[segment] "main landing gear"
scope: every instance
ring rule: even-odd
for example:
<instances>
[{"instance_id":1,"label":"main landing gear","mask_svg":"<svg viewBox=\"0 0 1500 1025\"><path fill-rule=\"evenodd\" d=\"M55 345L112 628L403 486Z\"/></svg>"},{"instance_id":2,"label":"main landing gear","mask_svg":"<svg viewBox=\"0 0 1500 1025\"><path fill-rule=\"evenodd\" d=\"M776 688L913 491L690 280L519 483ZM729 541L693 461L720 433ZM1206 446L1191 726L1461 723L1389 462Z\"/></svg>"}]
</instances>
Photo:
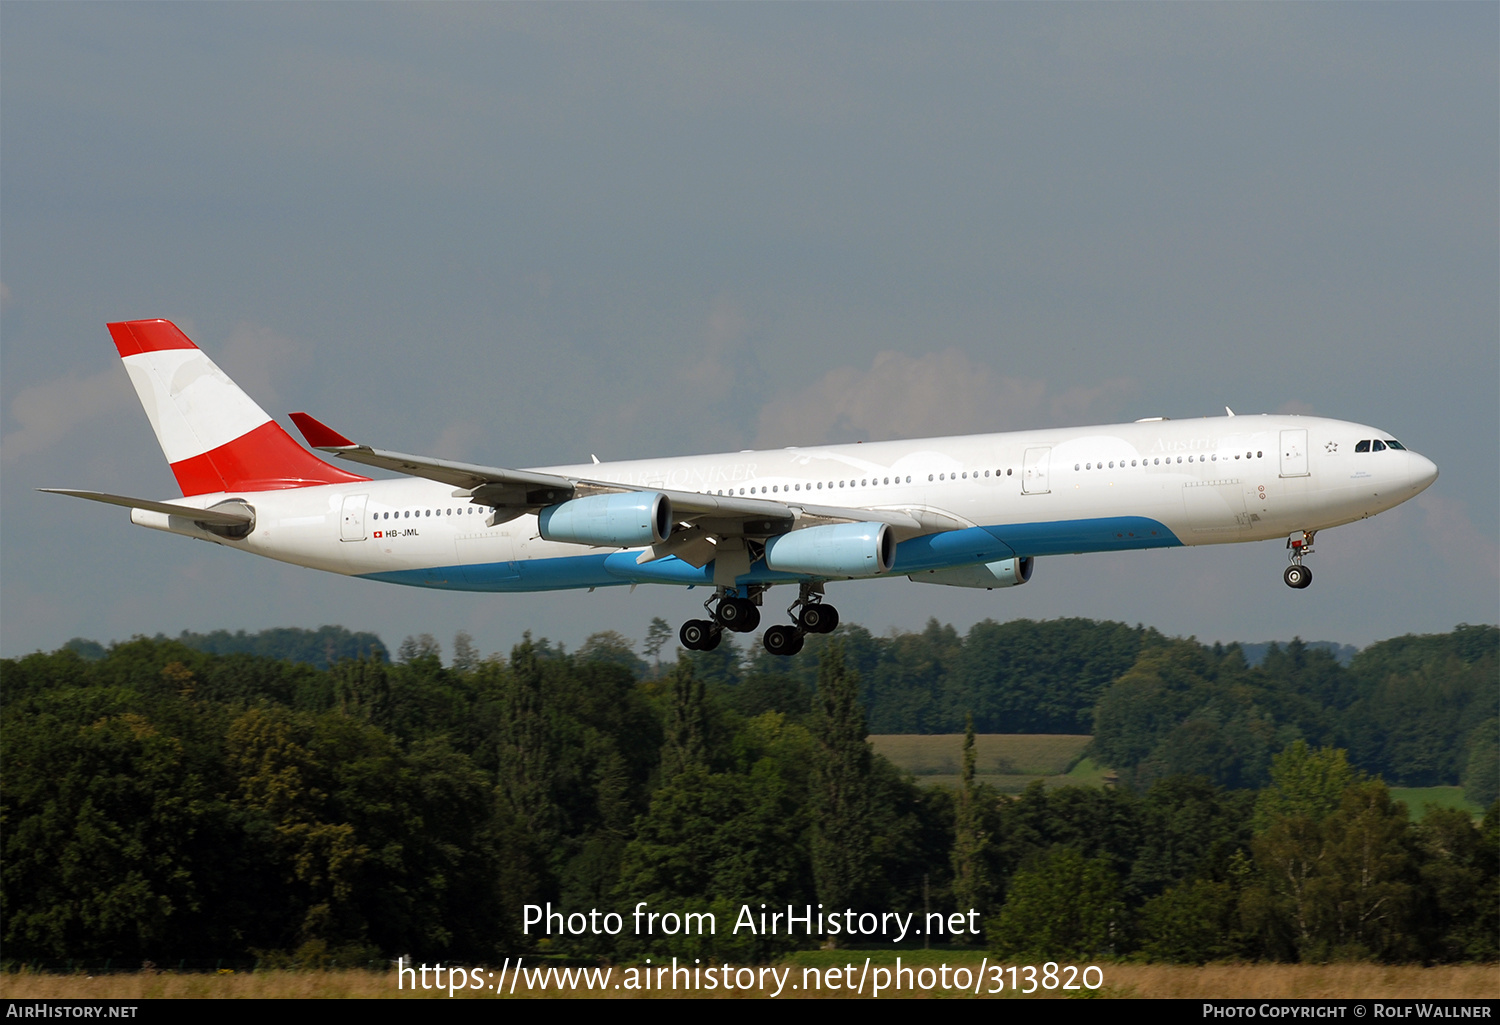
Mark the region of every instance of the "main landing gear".
<instances>
[{"instance_id":1,"label":"main landing gear","mask_svg":"<svg viewBox=\"0 0 1500 1025\"><path fill-rule=\"evenodd\" d=\"M760 623L759 603L761 594L766 588L762 585L740 589L720 588L703 604L711 617L705 620L690 620L680 628L679 640L686 649L696 651L710 651L718 646L725 630L743 633L754 631Z\"/></svg>"},{"instance_id":2,"label":"main landing gear","mask_svg":"<svg viewBox=\"0 0 1500 1025\"><path fill-rule=\"evenodd\" d=\"M1315 531L1304 531L1299 534L1289 537L1286 545L1289 551L1290 562L1283 575L1286 584L1295 589L1303 589L1309 586L1312 581L1312 570L1303 564L1304 556L1312 554Z\"/></svg>"},{"instance_id":3,"label":"main landing gear","mask_svg":"<svg viewBox=\"0 0 1500 1025\"><path fill-rule=\"evenodd\" d=\"M767 585L753 585L745 588L720 588L704 603L710 619L688 621L680 629L679 638L684 648L694 651L709 651L717 648L725 630L743 633L753 632L760 624L760 602ZM806 633L831 633L838 626L839 616L835 607L822 602L823 585L820 581L800 584L798 599L786 610L794 621L793 625L776 624L765 631L761 641L768 652L781 656L792 656L802 649Z\"/></svg>"},{"instance_id":4,"label":"main landing gear","mask_svg":"<svg viewBox=\"0 0 1500 1025\"><path fill-rule=\"evenodd\" d=\"M800 584L798 599L788 607L788 614L795 620L795 625L774 625L763 634L762 642L767 651L774 655L785 656L794 655L802 649L806 633L830 633L838 626L839 618L836 608L822 602L823 586L821 582Z\"/></svg>"}]
</instances>

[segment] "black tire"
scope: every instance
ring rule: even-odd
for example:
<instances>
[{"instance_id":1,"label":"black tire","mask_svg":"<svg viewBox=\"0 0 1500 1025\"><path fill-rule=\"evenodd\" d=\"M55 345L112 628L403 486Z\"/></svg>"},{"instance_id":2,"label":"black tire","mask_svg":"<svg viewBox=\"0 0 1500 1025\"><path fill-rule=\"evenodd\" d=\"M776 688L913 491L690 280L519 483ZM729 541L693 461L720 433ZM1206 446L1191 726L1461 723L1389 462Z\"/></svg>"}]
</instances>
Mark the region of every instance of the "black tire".
<instances>
[{"instance_id":1,"label":"black tire","mask_svg":"<svg viewBox=\"0 0 1500 1025\"><path fill-rule=\"evenodd\" d=\"M769 628L763 636L762 641L763 645L769 653L779 656L789 656L794 654L802 648L802 638L795 628L788 625L776 625Z\"/></svg>"},{"instance_id":2,"label":"black tire","mask_svg":"<svg viewBox=\"0 0 1500 1025\"><path fill-rule=\"evenodd\" d=\"M710 650L704 646L706 641L713 632L713 624L703 620L690 620L683 624L679 632L679 640L684 648L694 651Z\"/></svg>"},{"instance_id":3,"label":"black tire","mask_svg":"<svg viewBox=\"0 0 1500 1025\"><path fill-rule=\"evenodd\" d=\"M810 604L802 606L799 616L799 621L804 630L810 633L826 634L832 632L837 626L839 622L839 616L835 607L825 604Z\"/></svg>"},{"instance_id":4,"label":"black tire","mask_svg":"<svg viewBox=\"0 0 1500 1025\"><path fill-rule=\"evenodd\" d=\"M724 598L714 611L718 622L727 629L737 632L750 632L756 629L760 620L759 609L747 598Z\"/></svg>"},{"instance_id":5,"label":"black tire","mask_svg":"<svg viewBox=\"0 0 1500 1025\"><path fill-rule=\"evenodd\" d=\"M1307 567L1299 564L1288 565L1283 575L1285 583L1295 589L1304 589L1310 585L1312 578L1311 570Z\"/></svg>"},{"instance_id":6,"label":"black tire","mask_svg":"<svg viewBox=\"0 0 1500 1025\"><path fill-rule=\"evenodd\" d=\"M704 621L705 625L709 628L707 636L700 650L705 651L711 651L716 649L720 644L724 631L715 624Z\"/></svg>"}]
</instances>

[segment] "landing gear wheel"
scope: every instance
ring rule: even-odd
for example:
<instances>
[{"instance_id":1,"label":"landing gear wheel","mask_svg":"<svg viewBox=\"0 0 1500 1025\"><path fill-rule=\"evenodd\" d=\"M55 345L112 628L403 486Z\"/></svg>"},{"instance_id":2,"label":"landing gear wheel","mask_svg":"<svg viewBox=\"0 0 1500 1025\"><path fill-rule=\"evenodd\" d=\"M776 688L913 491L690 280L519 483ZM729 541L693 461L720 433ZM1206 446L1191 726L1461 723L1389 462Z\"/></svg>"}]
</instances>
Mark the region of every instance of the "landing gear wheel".
<instances>
[{"instance_id":1,"label":"landing gear wheel","mask_svg":"<svg viewBox=\"0 0 1500 1025\"><path fill-rule=\"evenodd\" d=\"M793 627L786 625L776 625L769 628L763 636L763 645L770 654L781 656L789 656L795 654L803 648L803 636Z\"/></svg>"},{"instance_id":2,"label":"landing gear wheel","mask_svg":"<svg viewBox=\"0 0 1500 1025\"><path fill-rule=\"evenodd\" d=\"M759 609L747 598L725 597L714 612L718 621L725 628L742 633L754 631L759 624L760 618Z\"/></svg>"},{"instance_id":3,"label":"landing gear wheel","mask_svg":"<svg viewBox=\"0 0 1500 1025\"><path fill-rule=\"evenodd\" d=\"M715 623L704 620L690 620L681 627L679 637L681 644L690 651L706 651L717 647L720 632Z\"/></svg>"},{"instance_id":4,"label":"landing gear wheel","mask_svg":"<svg viewBox=\"0 0 1500 1025\"><path fill-rule=\"evenodd\" d=\"M836 628L839 622L839 616L837 610L833 606L819 603L804 605L800 611L798 618L801 626L807 633L829 634Z\"/></svg>"},{"instance_id":5,"label":"landing gear wheel","mask_svg":"<svg viewBox=\"0 0 1500 1025\"><path fill-rule=\"evenodd\" d=\"M1288 565L1284 573L1284 580L1287 585L1295 589L1303 589L1309 586L1312 580L1312 574L1310 568L1299 564Z\"/></svg>"}]
</instances>

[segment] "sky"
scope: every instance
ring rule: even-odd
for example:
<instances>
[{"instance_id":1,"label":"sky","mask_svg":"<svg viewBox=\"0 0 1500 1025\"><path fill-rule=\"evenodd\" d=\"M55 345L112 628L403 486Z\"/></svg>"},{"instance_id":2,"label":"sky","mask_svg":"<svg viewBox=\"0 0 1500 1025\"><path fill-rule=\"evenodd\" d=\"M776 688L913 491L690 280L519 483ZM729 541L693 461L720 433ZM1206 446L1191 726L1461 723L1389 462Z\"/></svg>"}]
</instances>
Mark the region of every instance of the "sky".
<instances>
[{"instance_id":1,"label":"sky","mask_svg":"<svg viewBox=\"0 0 1500 1025\"><path fill-rule=\"evenodd\" d=\"M321 574L130 525L127 512L34 491L58 486L170 499L176 486L104 327L111 319L171 318L280 422L302 409L372 446L509 467L861 440L1252 412L1302 412L1372 424L1437 462L1442 476L1424 495L1377 518L1320 533L1308 591L1286 588L1282 542L1042 559L1025 587L981 592L887 580L830 585L842 617L878 633L948 623L1077 616L1124 621L1206 641L1315 639L1354 644L1500 619L1500 8L1493 4L56 4L0 3L0 656L54 649L68 640L337 623L383 636L471 634L480 650L505 652L528 631L573 649L599 630L641 641L652 618L693 619L707 593L662 587L525 595L446 594ZM784 587L767 594L768 613L796 596Z\"/></svg>"}]
</instances>

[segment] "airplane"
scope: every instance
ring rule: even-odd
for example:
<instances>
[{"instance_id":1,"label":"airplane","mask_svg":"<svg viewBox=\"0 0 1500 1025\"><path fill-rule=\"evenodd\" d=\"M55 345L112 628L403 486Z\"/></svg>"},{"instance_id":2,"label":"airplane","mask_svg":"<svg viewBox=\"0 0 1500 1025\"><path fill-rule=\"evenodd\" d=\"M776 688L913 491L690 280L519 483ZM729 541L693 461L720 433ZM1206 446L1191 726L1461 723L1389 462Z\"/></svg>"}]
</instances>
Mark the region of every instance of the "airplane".
<instances>
[{"instance_id":1,"label":"airplane","mask_svg":"<svg viewBox=\"0 0 1500 1025\"><path fill-rule=\"evenodd\" d=\"M830 581L902 576L920 583L990 589L1023 585L1042 556L1286 539L1285 584L1301 590L1313 579L1306 561L1318 531L1372 516L1417 496L1437 479L1438 467L1378 428L1318 417L1262 414L1182 419L1151 417L1131 423L927 439L830 445L513 470L388 451L355 442L303 412L289 415L311 448L348 462L405 475L379 481L337 466L302 447L169 320L109 323L109 331L183 495L159 501L81 490L40 489L130 508L132 523L330 572L411 586L485 592L523 592L653 583L712 587L705 618L686 621L678 637L688 650L712 650L726 632L753 632L769 587L797 585L788 620L765 629L762 644L775 655L795 655L807 634L832 632L840 617L824 597Z\"/></svg>"}]
</instances>

